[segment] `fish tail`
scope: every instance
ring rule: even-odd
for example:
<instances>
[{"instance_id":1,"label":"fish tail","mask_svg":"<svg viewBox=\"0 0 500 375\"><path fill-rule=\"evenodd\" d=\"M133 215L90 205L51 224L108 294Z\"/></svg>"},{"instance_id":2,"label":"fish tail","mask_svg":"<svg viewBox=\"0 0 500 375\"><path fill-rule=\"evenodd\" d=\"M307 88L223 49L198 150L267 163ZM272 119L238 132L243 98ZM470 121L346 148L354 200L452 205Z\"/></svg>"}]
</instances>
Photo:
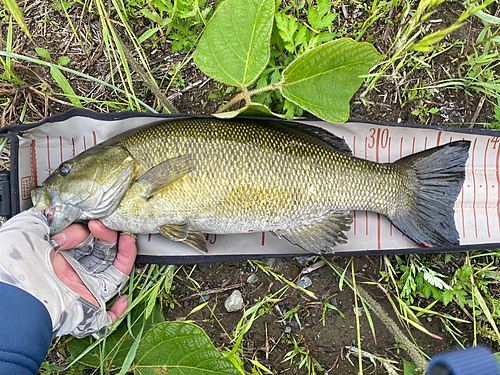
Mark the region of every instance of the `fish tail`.
<instances>
[{"instance_id":1,"label":"fish tail","mask_svg":"<svg viewBox=\"0 0 500 375\"><path fill-rule=\"evenodd\" d=\"M389 219L394 226L415 242L426 247L460 245L459 235L455 225L454 210L454 204L461 190L465 177L465 164L467 160L470 142L465 140L453 142L408 156L393 163L401 171L406 187L402 198L404 202L399 210Z\"/></svg>"}]
</instances>

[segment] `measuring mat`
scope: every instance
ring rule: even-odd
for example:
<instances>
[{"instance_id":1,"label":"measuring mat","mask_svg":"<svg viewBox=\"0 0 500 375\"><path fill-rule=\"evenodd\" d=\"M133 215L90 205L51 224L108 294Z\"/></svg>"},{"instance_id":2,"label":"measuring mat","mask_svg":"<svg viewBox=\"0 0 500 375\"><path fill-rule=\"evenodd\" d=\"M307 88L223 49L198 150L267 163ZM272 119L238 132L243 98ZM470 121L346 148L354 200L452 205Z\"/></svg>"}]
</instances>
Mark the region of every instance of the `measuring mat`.
<instances>
[{"instance_id":1,"label":"measuring mat","mask_svg":"<svg viewBox=\"0 0 500 375\"><path fill-rule=\"evenodd\" d=\"M335 255L366 255L483 250L500 248L500 133L488 130L436 127L419 125L370 123L353 121L341 124L335 124L317 120L303 122L310 125L321 127L345 139L355 156L381 163L393 162L404 156L457 140L468 140L472 142L466 167L466 178L461 192L455 204L455 223L460 236L460 246L433 248L420 248L390 224L386 218L373 212L355 211L353 224L349 233L347 243L336 248ZM189 115L158 115L130 112L111 114L102 114L80 109L75 109L50 117L37 124L9 126L0 130L0 137L11 138L11 160L10 191L11 209L14 214L31 207L31 188L42 183L63 161L113 136L135 127L188 117L210 117ZM254 258L312 255L308 252L268 233L250 233L229 235L206 235L208 252L204 254L184 244L171 241L157 234L138 236L139 262L167 264L190 264Z\"/></svg>"}]
</instances>

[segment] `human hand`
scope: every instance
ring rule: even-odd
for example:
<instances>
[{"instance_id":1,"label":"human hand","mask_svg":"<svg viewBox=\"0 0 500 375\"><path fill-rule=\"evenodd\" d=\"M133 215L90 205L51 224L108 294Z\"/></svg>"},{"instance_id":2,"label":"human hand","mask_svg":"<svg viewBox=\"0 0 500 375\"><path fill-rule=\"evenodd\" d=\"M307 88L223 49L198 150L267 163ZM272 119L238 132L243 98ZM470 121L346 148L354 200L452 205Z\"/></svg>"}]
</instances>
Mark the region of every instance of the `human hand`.
<instances>
[{"instance_id":1,"label":"human hand","mask_svg":"<svg viewBox=\"0 0 500 375\"><path fill-rule=\"evenodd\" d=\"M133 239L127 235L120 235L120 243L116 246L117 233L105 227L99 221L91 221L88 227L78 224L72 225L51 239L47 220L40 212L30 209L15 216L6 222L0 229L0 282L10 284L26 291L43 303L51 318L53 336L59 336L69 334L79 338L91 335L102 335L105 328L123 314L127 307L127 302L122 296L107 313L106 302L119 292L127 282L136 254L136 249Z\"/></svg>"},{"instance_id":2,"label":"human hand","mask_svg":"<svg viewBox=\"0 0 500 375\"><path fill-rule=\"evenodd\" d=\"M80 224L73 224L51 238L60 245L59 251L71 250L88 239L90 233L98 240L106 244L114 244L117 240L118 236L117 232L106 227L102 222L95 220L91 220L87 226ZM62 253L52 250L50 256L53 268L56 275L63 283L76 293L86 300L99 307L99 303L92 293L82 280L78 274L66 259ZM106 264L111 264L122 273L126 275L130 274L137 254L136 246L133 238L129 235L125 234L121 234L118 243L118 250L114 259L109 259L103 260ZM127 296L122 296L115 301L112 307L108 310L108 314L114 322L124 313L128 306Z\"/></svg>"}]
</instances>

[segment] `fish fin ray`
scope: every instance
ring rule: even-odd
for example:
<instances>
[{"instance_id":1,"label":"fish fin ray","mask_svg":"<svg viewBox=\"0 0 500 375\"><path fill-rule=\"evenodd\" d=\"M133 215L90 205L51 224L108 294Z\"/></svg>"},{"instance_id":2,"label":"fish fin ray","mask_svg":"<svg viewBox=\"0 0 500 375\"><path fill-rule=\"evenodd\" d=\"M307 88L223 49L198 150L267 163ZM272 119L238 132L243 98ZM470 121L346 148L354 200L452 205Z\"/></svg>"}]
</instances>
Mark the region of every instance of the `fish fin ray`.
<instances>
[{"instance_id":1,"label":"fish fin ray","mask_svg":"<svg viewBox=\"0 0 500 375\"><path fill-rule=\"evenodd\" d=\"M387 217L395 227L416 243L426 247L460 245L460 239L455 223L455 217L454 204L461 190L465 177L465 166L468 156L468 151L470 147L470 141L456 141L405 157L393 163L404 173L412 177L413 185L408 187L408 193L411 197L406 207L401 211Z\"/></svg>"},{"instance_id":2,"label":"fish fin ray","mask_svg":"<svg viewBox=\"0 0 500 375\"><path fill-rule=\"evenodd\" d=\"M301 133L319 140L327 144L336 151L348 155L352 155L352 152L345 140L322 128L298 122L299 121L271 120L262 120L258 123L268 126L284 130L287 132L294 132Z\"/></svg>"},{"instance_id":3,"label":"fish fin ray","mask_svg":"<svg viewBox=\"0 0 500 375\"><path fill-rule=\"evenodd\" d=\"M173 241L185 241L188 236L188 226L187 222L182 222L180 223L168 224L164 225L159 228L159 232L165 237Z\"/></svg>"},{"instance_id":4,"label":"fish fin ray","mask_svg":"<svg viewBox=\"0 0 500 375\"><path fill-rule=\"evenodd\" d=\"M180 179L194 170L194 166L193 157L190 155L183 155L168 159L151 168L138 179L136 183L143 185L145 189L144 195L146 199L149 199L156 194L157 194L176 181Z\"/></svg>"},{"instance_id":5,"label":"fish fin ray","mask_svg":"<svg viewBox=\"0 0 500 375\"><path fill-rule=\"evenodd\" d=\"M201 233L197 232L188 232L187 238L184 240L182 242L196 249L205 253L207 253L208 252L205 239L203 235Z\"/></svg>"},{"instance_id":6,"label":"fish fin ray","mask_svg":"<svg viewBox=\"0 0 500 375\"><path fill-rule=\"evenodd\" d=\"M346 232L348 232L353 221L353 214L349 211L334 211L321 218L309 224L289 229L279 229L272 232L279 238L284 238L293 244L313 253L322 254L332 254L336 246L347 242Z\"/></svg>"}]
</instances>

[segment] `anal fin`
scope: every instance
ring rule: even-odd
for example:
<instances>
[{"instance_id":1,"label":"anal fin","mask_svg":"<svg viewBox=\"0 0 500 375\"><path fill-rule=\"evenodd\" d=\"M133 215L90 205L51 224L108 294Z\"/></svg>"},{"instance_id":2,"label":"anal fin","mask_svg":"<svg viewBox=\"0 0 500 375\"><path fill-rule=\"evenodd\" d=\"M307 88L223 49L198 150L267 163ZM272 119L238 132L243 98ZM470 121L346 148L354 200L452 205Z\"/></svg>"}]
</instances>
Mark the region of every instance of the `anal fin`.
<instances>
[{"instance_id":1,"label":"anal fin","mask_svg":"<svg viewBox=\"0 0 500 375\"><path fill-rule=\"evenodd\" d=\"M284 238L293 244L313 253L322 254L333 254L336 246L347 242L346 232L348 232L353 221L353 217L350 211L339 211L337 212L331 212L327 215L309 224L304 225L289 229L280 229L272 232L281 238Z\"/></svg>"}]
</instances>

